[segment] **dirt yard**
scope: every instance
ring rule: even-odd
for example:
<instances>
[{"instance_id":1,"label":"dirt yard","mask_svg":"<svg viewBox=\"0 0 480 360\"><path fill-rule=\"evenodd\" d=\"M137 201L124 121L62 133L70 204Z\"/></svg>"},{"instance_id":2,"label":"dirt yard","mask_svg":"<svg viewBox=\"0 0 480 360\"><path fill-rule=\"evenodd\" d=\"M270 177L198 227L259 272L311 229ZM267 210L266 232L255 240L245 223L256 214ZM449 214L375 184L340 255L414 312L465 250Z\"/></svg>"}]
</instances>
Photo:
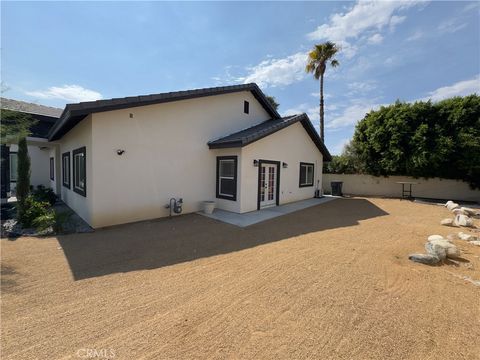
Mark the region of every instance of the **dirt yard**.
<instances>
[{"instance_id":1,"label":"dirt yard","mask_svg":"<svg viewBox=\"0 0 480 360\"><path fill-rule=\"evenodd\" d=\"M356 198L337 200L243 229L221 223L195 214L104 229L91 234L71 235L57 238L1 240L2 259L1 330L2 359L206 359L480 359L480 287L467 279L480 280L480 248L459 240L455 242L464 254L461 263L431 267L410 262L407 257L411 252L422 252L427 236L433 234L447 235L459 230L440 226L439 221L450 215L446 208L397 200Z\"/></svg>"}]
</instances>

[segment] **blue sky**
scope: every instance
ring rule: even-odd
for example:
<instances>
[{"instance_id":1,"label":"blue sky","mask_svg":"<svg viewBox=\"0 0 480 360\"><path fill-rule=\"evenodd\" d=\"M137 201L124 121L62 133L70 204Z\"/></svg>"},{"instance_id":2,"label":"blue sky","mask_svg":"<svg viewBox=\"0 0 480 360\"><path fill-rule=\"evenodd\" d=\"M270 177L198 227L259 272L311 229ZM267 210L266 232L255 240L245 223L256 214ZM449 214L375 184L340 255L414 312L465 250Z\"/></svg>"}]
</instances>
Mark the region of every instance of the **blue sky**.
<instances>
[{"instance_id":1,"label":"blue sky","mask_svg":"<svg viewBox=\"0 0 480 360\"><path fill-rule=\"evenodd\" d=\"M435 101L451 96L480 92L480 2L381 1L377 2L62 2L1 2L1 71L3 96L62 108L67 103L90 100L250 82L257 82L266 93L276 97L282 114L306 112L318 128L318 82L304 72L306 53L316 43L331 40L341 45L340 68L328 69L325 86L326 98L326 144L333 154L338 154L353 134L355 124L370 110L399 99L409 101L430 98Z\"/></svg>"}]
</instances>

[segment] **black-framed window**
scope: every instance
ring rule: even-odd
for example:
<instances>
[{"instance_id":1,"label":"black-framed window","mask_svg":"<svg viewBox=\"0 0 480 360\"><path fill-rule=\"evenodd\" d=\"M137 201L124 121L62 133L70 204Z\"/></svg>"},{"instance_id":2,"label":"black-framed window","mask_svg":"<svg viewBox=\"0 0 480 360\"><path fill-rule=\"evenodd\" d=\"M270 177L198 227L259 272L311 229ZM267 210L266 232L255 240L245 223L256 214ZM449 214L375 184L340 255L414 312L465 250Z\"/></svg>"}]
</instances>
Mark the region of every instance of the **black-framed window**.
<instances>
[{"instance_id":1,"label":"black-framed window","mask_svg":"<svg viewBox=\"0 0 480 360\"><path fill-rule=\"evenodd\" d=\"M86 179L87 181L86 172L86 149L87 148L83 147L72 151L73 163L73 191L81 195L86 197Z\"/></svg>"},{"instance_id":2,"label":"black-framed window","mask_svg":"<svg viewBox=\"0 0 480 360\"><path fill-rule=\"evenodd\" d=\"M308 187L313 186L314 182L314 164L312 163L306 163L302 162L301 161L300 166L299 187Z\"/></svg>"},{"instance_id":3,"label":"black-framed window","mask_svg":"<svg viewBox=\"0 0 480 360\"><path fill-rule=\"evenodd\" d=\"M237 193L237 156L222 156L217 158L217 170L216 193L216 197L218 198L236 201Z\"/></svg>"},{"instance_id":4,"label":"black-framed window","mask_svg":"<svg viewBox=\"0 0 480 360\"><path fill-rule=\"evenodd\" d=\"M9 155L9 166L10 178L10 182L16 182L18 174L17 175L18 163L18 157L16 152L10 152Z\"/></svg>"},{"instance_id":5,"label":"black-framed window","mask_svg":"<svg viewBox=\"0 0 480 360\"><path fill-rule=\"evenodd\" d=\"M249 114L249 103L248 101L244 101L244 112L245 114Z\"/></svg>"},{"instance_id":6,"label":"black-framed window","mask_svg":"<svg viewBox=\"0 0 480 360\"><path fill-rule=\"evenodd\" d=\"M64 187L70 188L71 181L70 176L71 172L70 167L70 152L67 152L62 154L62 183Z\"/></svg>"},{"instance_id":7,"label":"black-framed window","mask_svg":"<svg viewBox=\"0 0 480 360\"><path fill-rule=\"evenodd\" d=\"M50 157L50 180L54 181L53 180L55 179L54 174L55 170L54 163L54 157Z\"/></svg>"}]
</instances>

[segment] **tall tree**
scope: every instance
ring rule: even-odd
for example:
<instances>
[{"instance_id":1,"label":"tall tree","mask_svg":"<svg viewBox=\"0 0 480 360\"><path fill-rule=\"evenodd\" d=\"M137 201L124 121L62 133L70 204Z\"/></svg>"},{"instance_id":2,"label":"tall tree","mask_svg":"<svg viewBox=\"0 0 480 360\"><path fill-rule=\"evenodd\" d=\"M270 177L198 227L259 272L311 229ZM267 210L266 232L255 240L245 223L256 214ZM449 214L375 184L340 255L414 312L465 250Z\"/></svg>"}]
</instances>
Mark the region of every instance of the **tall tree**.
<instances>
[{"instance_id":1,"label":"tall tree","mask_svg":"<svg viewBox=\"0 0 480 360\"><path fill-rule=\"evenodd\" d=\"M313 50L308 54L308 62L304 70L308 73L313 73L315 79L320 81L320 135L323 142L324 140L324 96L323 92L324 86L324 75L328 64L333 67L339 66L339 62L334 57L340 49L335 43L329 41L324 43L315 45Z\"/></svg>"},{"instance_id":2,"label":"tall tree","mask_svg":"<svg viewBox=\"0 0 480 360\"><path fill-rule=\"evenodd\" d=\"M25 137L24 137L19 140L18 145L18 151L17 156L18 160L17 171L17 180L16 193L18 201L20 206L20 210L23 210L23 206L24 202L30 191L30 159L28 154L27 141Z\"/></svg>"},{"instance_id":3,"label":"tall tree","mask_svg":"<svg viewBox=\"0 0 480 360\"><path fill-rule=\"evenodd\" d=\"M17 143L21 138L26 137L30 135L30 130L33 126L37 124L37 120L33 119L31 115L24 113L12 110L2 109L0 113L0 119L1 123L0 132L0 140L2 144L6 144Z\"/></svg>"}]
</instances>

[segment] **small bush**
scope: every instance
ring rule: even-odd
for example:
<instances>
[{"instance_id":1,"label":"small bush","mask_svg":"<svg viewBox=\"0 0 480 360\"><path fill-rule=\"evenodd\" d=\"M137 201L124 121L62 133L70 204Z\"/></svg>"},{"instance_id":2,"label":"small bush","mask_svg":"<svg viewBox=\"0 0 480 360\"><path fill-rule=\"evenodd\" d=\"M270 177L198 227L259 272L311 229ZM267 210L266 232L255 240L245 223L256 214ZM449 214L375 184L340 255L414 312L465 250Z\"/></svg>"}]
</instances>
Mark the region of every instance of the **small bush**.
<instances>
[{"instance_id":1,"label":"small bush","mask_svg":"<svg viewBox=\"0 0 480 360\"><path fill-rule=\"evenodd\" d=\"M36 190L33 191L33 195L35 199L36 200L40 202L47 202L52 206L56 203L57 197L53 190L42 185L38 185Z\"/></svg>"},{"instance_id":2,"label":"small bush","mask_svg":"<svg viewBox=\"0 0 480 360\"><path fill-rule=\"evenodd\" d=\"M23 201L23 205L18 207L18 220L23 227L26 228L33 227L35 219L46 216L51 211L49 202L43 201L37 201L32 195L28 195Z\"/></svg>"},{"instance_id":3,"label":"small bush","mask_svg":"<svg viewBox=\"0 0 480 360\"><path fill-rule=\"evenodd\" d=\"M52 209L48 209L45 213L35 218L32 222L33 226L39 231L43 231L46 230L51 227L55 229L55 211Z\"/></svg>"}]
</instances>

